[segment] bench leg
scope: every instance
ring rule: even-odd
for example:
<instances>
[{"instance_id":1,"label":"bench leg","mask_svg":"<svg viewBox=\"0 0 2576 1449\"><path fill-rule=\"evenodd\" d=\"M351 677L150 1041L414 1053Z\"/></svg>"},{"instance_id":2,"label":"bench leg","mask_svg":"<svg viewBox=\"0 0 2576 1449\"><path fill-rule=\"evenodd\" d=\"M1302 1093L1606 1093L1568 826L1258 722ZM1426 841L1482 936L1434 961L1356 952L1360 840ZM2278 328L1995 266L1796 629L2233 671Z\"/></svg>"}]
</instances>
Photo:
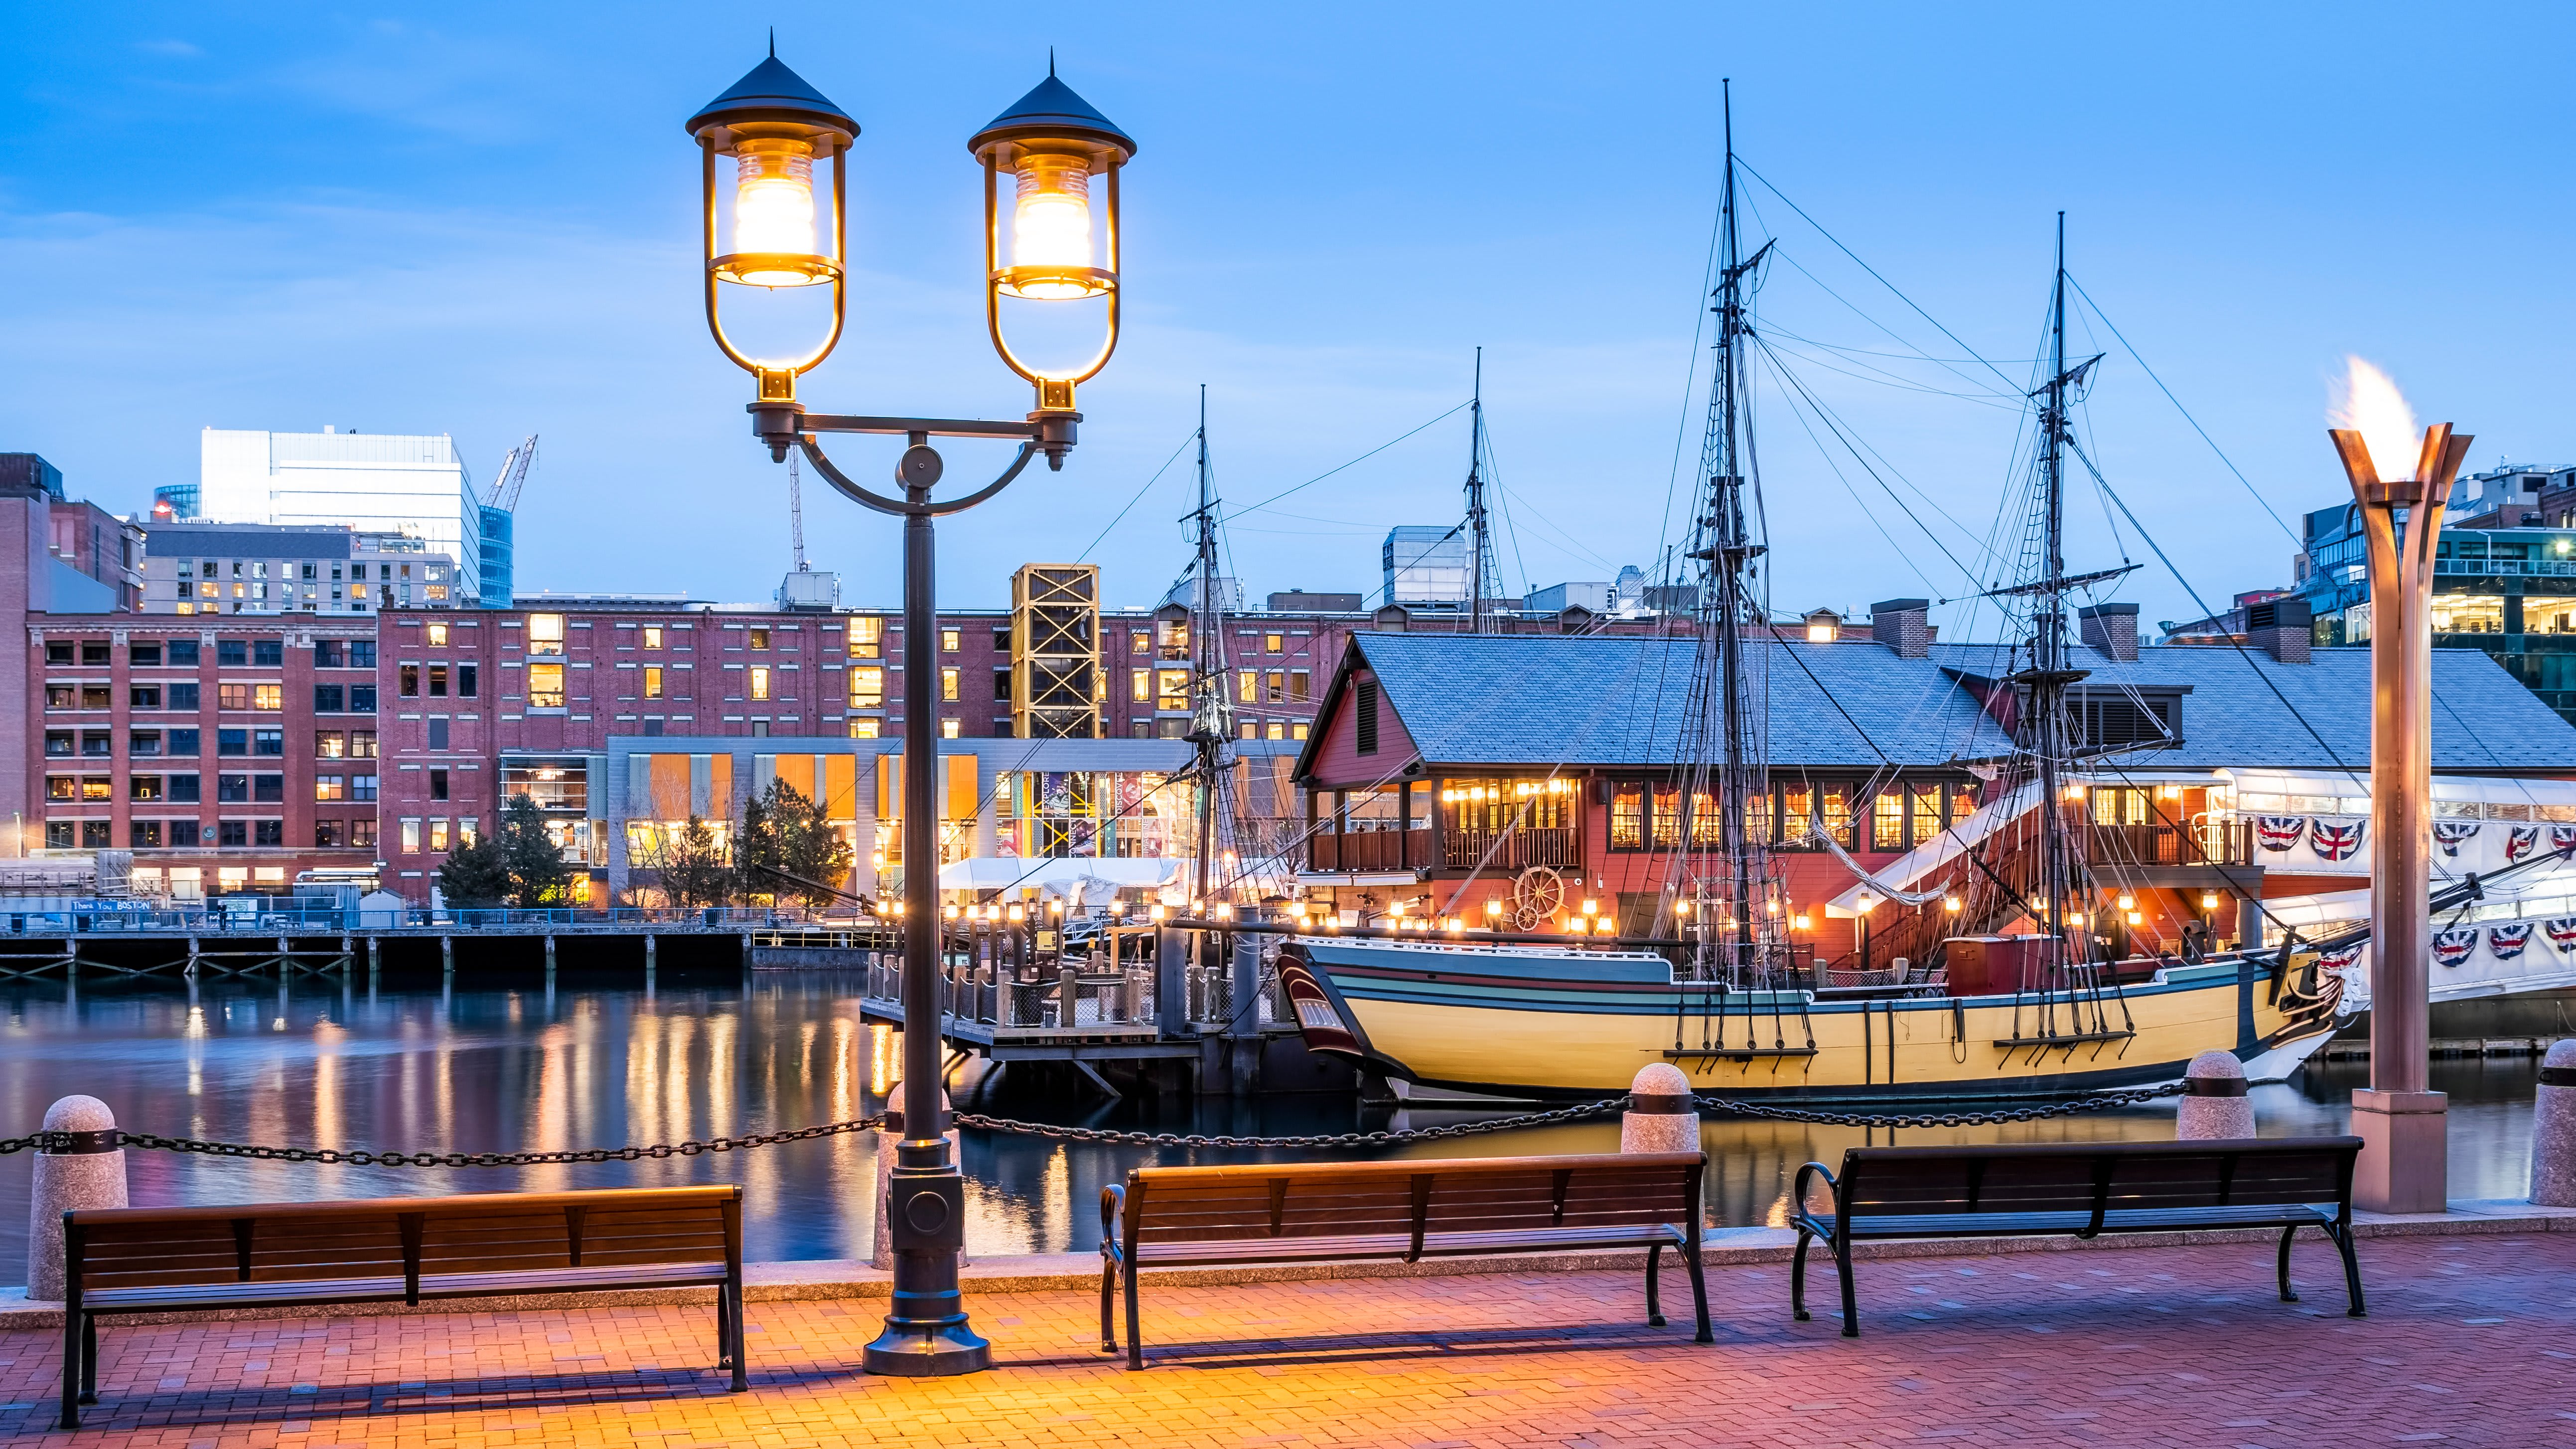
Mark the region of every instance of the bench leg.
<instances>
[{"instance_id":1,"label":"bench leg","mask_svg":"<svg viewBox=\"0 0 2576 1449\"><path fill-rule=\"evenodd\" d=\"M1117 1276L1117 1265L1115 1260L1104 1254L1102 1262L1102 1274L1100 1292L1100 1317L1101 1349L1102 1353L1116 1353L1118 1346L1115 1335L1113 1318Z\"/></svg>"},{"instance_id":2,"label":"bench leg","mask_svg":"<svg viewBox=\"0 0 2576 1449\"><path fill-rule=\"evenodd\" d=\"M62 1381L59 1428L73 1430L80 1427L78 1405L81 1401L84 1337L80 1320L87 1316L66 1305L62 1365Z\"/></svg>"},{"instance_id":3,"label":"bench leg","mask_svg":"<svg viewBox=\"0 0 2576 1449\"><path fill-rule=\"evenodd\" d=\"M743 1293L741 1283L737 1281L727 1287L726 1294L730 1308L732 1378L729 1391L737 1393L748 1391L747 1354L745 1350Z\"/></svg>"},{"instance_id":4,"label":"bench leg","mask_svg":"<svg viewBox=\"0 0 2576 1449\"><path fill-rule=\"evenodd\" d=\"M1836 1244L1835 1255L1839 1277L1843 1315L1842 1337L1859 1337L1855 1291L1848 1244Z\"/></svg>"},{"instance_id":5,"label":"bench leg","mask_svg":"<svg viewBox=\"0 0 2576 1449\"><path fill-rule=\"evenodd\" d=\"M97 1372L99 1356L97 1346L97 1323L94 1315L82 1313L82 1341L80 1402L91 1405L97 1402Z\"/></svg>"},{"instance_id":6,"label":"bench leg","mask_svg":"<svg viewBox=\"0 0 2576 1449\"><path fill-rule=\"evenodd\" d=\"M735 1352L730 1301L730 1285L723 1285L718 1288L715 1300L715 1322L718 1352L717 1370L732 1368Z\"/></svg>"},{"instance_id":7,"label":"bench leg","mask_svg":"<svg viewBox=\"0 0 2576 1449\"><path fill-rule=\"evenodd\" d=\"M1709 1312L1701 1253L1698 1245L1692 1242L1681 1249L1691 1282L1696 1322L1695 1341L1699 1343L1713 1343L1713 1332Z\"/></svg>"},{"instance_id":8,"label":"bench leg","mask_svg":"<svg viewBox=\"0 0 2576 1449\"><path fill-rule=\"evenodd\" d=\"M2290 1277L2290 1264L2293 1241L2296 1233L2296 1226L2285 1229L2279 1244L2277 1272L2280 1300L2284 1302L2296 1302L2301 1301L2294 1290Z\"/></svg>"},{"instance_id":9,"label":"bench leg","mask_svg":"<svg viewBox=\"0 0 2576 1449\"><path fill-rule=\"evenodd\" d=\"M1645 1291L1649 1327L1666 1327L1667 1321L1660 1308L1659 1280L1660 1256L1664 1245L1657 1243L1650 1245L1645 1278Z\"/></svg>"},{"instance_id":10,"label":"bench leg","mask_svg":"<svg viewBox=\"0 0 2576 1449\"><path fill-rule=\"evenodd\" d=\"M1138 1270L1133 1261L1124 1265L1124 1289L1130 1370L1142 1370L1145 1366L1141 1342Z\"/></svg>"},{"instance_id":11,"label":"bench leg","mask_svg":"<svg viewBox=\"0 0 2576 1449\"><path fill-rule=\"evenodd\" d=\"M1799 1231L1793 1259L1791 1291L1794 1321L1809 1321L1811 1316L1805 1304L1806 1266L1812 1235L1803 1229Z\"/></svg>"},{"instance_id":12,"label":"bench leg","mask_svg":"<svg viewBox=\"0 0 2576 1449\"><path fill-rule=\"evenodd\" d=\"M2347 1225L2339 1230L2328 1230L2341 1252L2345 1269L2348 1297L2348 1317L2366 1317L2366 1309L2355 1251L2353 1233Z\"/></svg>"}]
</instances>

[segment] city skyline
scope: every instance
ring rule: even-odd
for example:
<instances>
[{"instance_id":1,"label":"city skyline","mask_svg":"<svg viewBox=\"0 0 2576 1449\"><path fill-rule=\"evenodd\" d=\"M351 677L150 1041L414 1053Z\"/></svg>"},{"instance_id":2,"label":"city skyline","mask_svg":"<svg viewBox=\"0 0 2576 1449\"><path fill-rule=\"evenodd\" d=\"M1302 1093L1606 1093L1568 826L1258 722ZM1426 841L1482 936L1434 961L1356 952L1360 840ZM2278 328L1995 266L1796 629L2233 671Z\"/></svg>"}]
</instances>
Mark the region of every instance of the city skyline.
<instances>
[{"instance_id":1,"label":"city skyline","mask_svg":"<svg viewBox=\"0 0 2576 1449\"><path fill-rule=\"evenodd\" d=\"M854 330L808 390L819 406L1014 416L1021 391L985 354L972 297L973 173L962 139L1035 77L1046 47L1143 145L1130 181L1135 309L1118 364L1086 390L1083 452L943 537L942 573L958 606L997 606L1020 560L1101 561L1111 606L1151 604L1186 564L1187 456L1137 491L1187 439L1206 380L1220 492L1242 509L1374 450L1465 401L1477 345L1510 528L1501 561L1514 592L1652 563L1681 442L1696 435L1702 380L1685 382L1716 179L1717 76L1734 76L1738 151L1778 190L1751 199L1784 240L1766 304L1805 379L1891 466L1886 491L1771 385L1760 391L1778 610L1857 609L1886 594L1960 597L1973 581L1902 515L1901 497L1955 554L1994 513L2019 416L1985 374L1787 208L1793 202L2007 376L2026 370L2060 206L2076 278L2283 520L2338 499L2322 432L2328 379L2356 351L2480 440L2469 466L2561 459L2549 379L2563 368L2559 300L2507 285L2554 255L2548 212L2429 209L2419 223L2352 226L2354 194L2395 196L2432 171L2466 194L2550 194L2566 162L2490 107L2351 108L2346 92L2413 85L2421 64L2538 42L2558 17L2496 12L2423 37L2388 9L2338 12L2331 33L2292 13L2236 18L2240 43L2213 59L2178 32L2074 20L2052 42L1902 19L1824 22L1637 12L1538 40L1527 25L1348 12L1311 30L1200 16L1186 35L1150 15L1022 41L932 16L791 20L780 52L866 126L853 165ZM758 57L760 32L648 7L618 33L472 6L442 26L148 8L17 28L31 70L4 117L21 158L61 155L109 117L156 129L157 144L7 172L0 246L37 286L0 305L31 354L53 357L0 404L9 444L55 460L76 494L140 514L156 485L192 479L200 427L452 434L479 481L525 433L548 439L519 523L522 588L763 599L789 564L784 476L745 437L742 381L704 346L692 281L694 161L678 122ZM2295 545L2099 325L2082 346L2107 352L2091 412L2103 468L2212 608L2238 590L2287 583ZM1230 568L1249 592L1373 589L1386 528L1455 519L1467 448L1462 412L1229 526ZM807 481L808 552L858 600L892 596L895 535ZM1957 361L1939 393L1863 384L1873 346ZM2049 91L2013 83L2049 56L2085 88L2081 124L2042 132ZM2069 552L2094 565L2148 554L2086 499ZM2152 565L2123 587L2149 621L2202 611ZM1493 142L1456 151L1445 128L1470 107ZM95 428L96 378L116 378L120 427ZM1278 155L1243 146L1294 117L1308 126ZM2248 128L2300 144L2240 148Z\"/></svg>"}]
</instances>

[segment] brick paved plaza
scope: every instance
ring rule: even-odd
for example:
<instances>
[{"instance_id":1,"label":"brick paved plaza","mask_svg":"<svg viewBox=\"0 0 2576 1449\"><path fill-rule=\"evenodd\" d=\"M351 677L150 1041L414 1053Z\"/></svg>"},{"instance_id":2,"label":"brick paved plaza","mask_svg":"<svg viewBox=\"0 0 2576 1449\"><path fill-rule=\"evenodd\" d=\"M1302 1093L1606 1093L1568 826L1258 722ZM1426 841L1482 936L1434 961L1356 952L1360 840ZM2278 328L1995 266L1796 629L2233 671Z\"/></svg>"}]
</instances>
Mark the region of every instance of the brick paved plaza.
<instances>
[{"instance_id":1,"label":"brick paved plaza","mask_svg":"<svg viewBox=\"0 0 2576 1449\"><path fill-rule=\"evenodd\" d=\"M44 1331L0 1333L0 1442L127 1446L525 1445L1042 1445L1627 1446L1852 1443L2259 1446L2377 1444L2576 1445L2576 1233L2365 1239L2369 1319L2347 1319L2328 1245L2301 1243L2298 1305L2273 1299L2268 1248L2247 1243L1906 1259L1861 1264L1862 1339L1842 1340L1832 1313L1793 1324L1781 1266L1721 1267L1710 1274L1720 1341L1694 1347L1686 1326L1646 1329L1636 1279L1616 1272L1551 1272L1149 1288L1144 1314L1153 1367L1132 1375L1096 1351L1096 1299L1070 1290L979 1295L974 1306L1003 1366L977 1379L875 1380L854 1370L884 1300L756 1301L749 1307L753 1392L728 1396L713 1371L710 1312L686 1306L295 1319L107 1328L100 1402L77 1437L53 1433L58 1340Z\"/></svg>"}]
</instances>

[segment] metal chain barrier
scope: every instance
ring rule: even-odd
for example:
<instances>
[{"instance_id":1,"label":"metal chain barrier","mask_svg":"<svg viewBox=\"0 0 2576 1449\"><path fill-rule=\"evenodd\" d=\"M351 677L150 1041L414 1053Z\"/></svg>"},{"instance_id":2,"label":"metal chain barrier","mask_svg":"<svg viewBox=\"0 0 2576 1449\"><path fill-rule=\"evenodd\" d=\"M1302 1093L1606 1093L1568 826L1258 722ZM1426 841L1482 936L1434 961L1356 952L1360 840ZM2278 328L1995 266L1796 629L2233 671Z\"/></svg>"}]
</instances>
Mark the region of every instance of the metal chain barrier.
<instances>
[{"instance_id":1,"label":"metal chain barrier","mask_svg":"<svg viewBox=\"0 0 2576 1449\"><path fill-rule=\"evenodd\" d=\"M2024 1122L2142 1104L2182 1094L2181 1086L2092 1094L2083 1097L1984 1111L1898 1114L1867 1112L1840 1112L1777 1106L1751 1101L1710 1097L1693 1097L1700 1108L1744 1115L1835 1126L1900 1128L1949 1127Z\"/></svg>"},{"instance_id":2,"label":"metal chain barrier","mask_svg":"<svg viewBox=\"0 0 2576 1449\"><path fill-rule=\"evenodd\" d=\"M265 1161L422 1168L499 1167L656 1160L754 1148L781 1143L836 1136L877 1127L886 1119L881 1115L765 1134L606 1149L510 1152L454 1153L285 1148L168 1137L142 1132L121 1132L122 1146ZM41 1133L28 1138L0 1140L0 1153L45 1145L57 1134Z\"/></svg>"},{"instance_id":3,"label":"metal chain barrier","mask_svg":"<svg viewBox=\"0 0 2576 1449\"><path fill-rule=\"evenodd\" d=\"M772 1133L609 1149L467 1153L412 1152L271 1147L122 1132L121 1143L128 1147L265 1161L419 1168L501 1167L665 1160L843 1135L880 1127L886 1114ZM1133 1146L1240 1149L1381 1147L1583 1121L1625 1109L1629 1099L1624 1095L1547 1111L1424 1128L1289 1136L1157 1133L1063 1126L963 1112L951 1114L956 1126L1057 1140ZM2137 1089L1987 1111L1902 1113L1840 1112L1698 1095L1692 1101L1699 1110L1822 1125L1870 1128L1954 1127L2025 1122L2148 1103L2180 1094L2180 1087ZM75 1134L40 1133L0 1140L0 1155L53 1146L55 1137Z\"/></svg>"}]
</instances>

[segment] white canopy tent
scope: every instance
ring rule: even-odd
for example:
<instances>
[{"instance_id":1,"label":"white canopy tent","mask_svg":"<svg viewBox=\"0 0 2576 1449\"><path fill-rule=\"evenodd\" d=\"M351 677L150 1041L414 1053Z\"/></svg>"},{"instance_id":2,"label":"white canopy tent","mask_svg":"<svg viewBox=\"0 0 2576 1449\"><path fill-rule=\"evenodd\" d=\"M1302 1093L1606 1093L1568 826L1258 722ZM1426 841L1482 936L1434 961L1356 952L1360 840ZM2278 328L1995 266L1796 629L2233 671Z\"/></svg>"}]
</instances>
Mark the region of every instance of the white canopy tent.
<instances>
[{"instance_id":1,"label":"white canopy tent","mask_svg":"<svg viewBox=\"0 0 2576 1449\"><path fill-rule=\"evenodd\" d=\"M963 891L1035 890L1041 898L1063 898L1079 906L1109 905L1118 889L1166 889L1184 880L1191 863L1187 858L1058 858L972 857L941 868L939 889Z\"/></svg>"}]
</instances>

